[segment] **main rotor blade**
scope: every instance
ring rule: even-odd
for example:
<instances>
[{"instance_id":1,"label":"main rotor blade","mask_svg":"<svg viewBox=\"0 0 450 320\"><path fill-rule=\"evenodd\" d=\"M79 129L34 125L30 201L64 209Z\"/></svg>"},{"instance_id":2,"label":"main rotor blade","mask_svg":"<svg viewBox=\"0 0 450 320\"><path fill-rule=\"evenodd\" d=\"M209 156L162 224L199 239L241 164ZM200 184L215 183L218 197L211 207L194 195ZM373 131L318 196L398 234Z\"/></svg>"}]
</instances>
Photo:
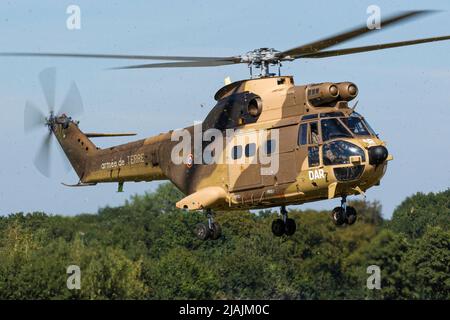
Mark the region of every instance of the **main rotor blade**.
<instances>
[{"instance_id":1,"label":"main rotor blade","mask_svg":"<svg viewBox=\"0 0 450 320\"><path fill-rule=\"evenodd\" d=\"M112 68L116 70L123 69L130 69L151 68L166 68L189 67L205 67L218 66L236 64L241 62L237 62L221 60L216 61L210 60L212 61L202 61L180 62L159 63L151 64L135 65Z\"/></svg>"},{"instance_id":2,"label":"main rotor blade","mask_svg":"<svg viewBox=\"0 0 450 320\"><path fill-rule=\"evenodd\" d=\"M51 142L52 134L48 133L42 142L42 143L38 152L34 160L34 164L40 173L47 177L50 177L50 163L51 159L50 155L51 149Z\"/></svg>"},{"instance_id":3,"label":"main rotor blade","mask_svg":"<svg viewBox=\"0 0 450 320\"><path fill-rule=\"evenodd\" d=\"M397 42L381 44L359 47L340 49L335 50L325 51L314 53L301 56L301 58L323 58L328 57L345 55L364 52L379 50L398 47L414 45L424 43L439 41L450 40L450 36L444 36L438 37L426 38L414 40Z\"/></svg>"},{"instance_id":4,"label":"main rotor blade","mask_svg":"<svg viewBox=\"0 0 450 320\"><path fill-rule=\"evenodd\" d=\"M284 51L279 54L282 59L287 57L296 59L305 55L315 53L327 48L359 37L369 32L375 31L376 29L371 30L365 24L324 39L307 44ZM381 30L389 26L392 26L401 22L427 14L435 12L430 10L421 10L419 11L409 11L394 15L381 20Z\"/></svg>"},{"instance_id":5,"label":"main rotor blade","mask_svg":"<svg viewBox=\"0 0 450 320\"><path fill-rule=\"evenodd\" d=\"M15 57L13 56L31 57L46 57L69 58L89 58L112 59L117 59L140 60L158 60L181 61L207 61L216 60L225 61L223 60L232 61L236 61L237 57L208 57L186 56L168 56L146 55L132 55L110 54L93 54L63 53L54 53L46 52L42 53L28 52L0 52L0 56L8 56Z\"/></svg>"},{"instance_id":6,"label":"main rotor blade","mask_svg":"<svg viewBox=\"0 0 450 320\"><path fill-rule=\"evenodd\" d=\"M65 114L69 116L73 116L82 114L83 112L83 104L82 100L81 95L75 82L72 82L72 83L68 92L62 104L60 109L57 114L60 115L64 113Z\"/></svg>"},{"instance_id":7,"label":"main rotor blade","mask_svg":"<svg viewBox=\"0 0 450 320\"><path fill-rule=\"evenodd\" d=\"M29 133L34 130L40 128L44 128L45 120L46 122L44 113L35 106L32 102L28 101L27 101L25 106L24 113L24 129L25 133Z\"/></svg>"},{"instance_id":8,"label":"main rotor blade","mask_svg":"<svg viewBox=\"0 0 450 320\"><path fill-rule=\"evenodd\" d=\"M40 72L39 76L40 84L44 94L47 104L49 111L50 112L54 112L55 100L56 77L56 68L47 68Z\"/></svg>"}]
</instances>

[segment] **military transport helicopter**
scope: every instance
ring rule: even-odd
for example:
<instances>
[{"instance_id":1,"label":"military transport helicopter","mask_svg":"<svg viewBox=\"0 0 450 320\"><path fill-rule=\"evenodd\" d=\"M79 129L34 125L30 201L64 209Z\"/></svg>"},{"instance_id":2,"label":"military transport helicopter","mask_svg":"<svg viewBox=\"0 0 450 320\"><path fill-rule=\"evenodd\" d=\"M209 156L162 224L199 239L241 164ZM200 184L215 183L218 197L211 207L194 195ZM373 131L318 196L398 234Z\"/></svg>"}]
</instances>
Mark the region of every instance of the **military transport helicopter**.
<instances>
[{"instance_id":1,"label":"military transport helicopter","mask_svg":"<svg viewBox=\"0 0 450 320\"><path fill-rule=\"evenodd\" d=\"M449 40L450 36L437 37L333 50L324 50L373 31L364 25L342 33L284 51L279 51L269 48L260 48L238 56L220 57L153 56L57 53L0 53L1 56L54 57L158 60L171 60L176 62L124 66L116 69L126 69L221 66L235 64L247 64L251 72L251 78L224 85L215 95L217 102L200 126L200 134L212 129L221 132L238 129L236 135L221 138L222 148L217 152L228 161L217 163L195 162L195 155L200 152L194 148L179 154L184 160L180 163L173 162L173 151L179 142L172 139L174 130L141 140L103 149L98 148L89 138L132 134L114 134L82 133L79 123L71 118L82 109L80 94L74 84L58 113L54 109L54 71L48 70L41 73L40 78L49 108L49 115L45 116L29 102L25 109L25 126L29 130L46 124L49 133L37 158L38 169L46 175L50 138L55 136L79 178L75 187L92 186L101 183L118 183L118 190L122 191L125 182L169 180L186 195L175 206L188 210L204 210L209 222L196 225L195 233L201 239L217 239L221 233L220 226L213 220L213 210L257 209L280 206L281 219L277 219L271 224L274 236L291 235L296 231L296 222L289 217L285 206L341 197L341 204L332 210L332 220L338 225L355 223L357 214L354 208L346 205L346 196L362 194L371 187L379 184L386 170L388 161L393 159L383 142L364 118L348 105L359 94L356 84L348 82L295 85L293 76L280 75L281 63L298 59L330 57L445 40ZM382 29L406 20L423 15L430 11L410 11L394 15L382 21ZM260 155L273 156L278 162L278 168L265 175L260 172L270 164L259 161ZM201 141L201 154L215 141ZM262 129L266 135L254 140L256 132ZM185 131L195 135L196 126L190 126ZM269 72L272 65L278 67L278 74ZM253 68L260 69L260 74L253 76ZM253 161L241 161L247 158Z\"/></svg>"}]
</instances>

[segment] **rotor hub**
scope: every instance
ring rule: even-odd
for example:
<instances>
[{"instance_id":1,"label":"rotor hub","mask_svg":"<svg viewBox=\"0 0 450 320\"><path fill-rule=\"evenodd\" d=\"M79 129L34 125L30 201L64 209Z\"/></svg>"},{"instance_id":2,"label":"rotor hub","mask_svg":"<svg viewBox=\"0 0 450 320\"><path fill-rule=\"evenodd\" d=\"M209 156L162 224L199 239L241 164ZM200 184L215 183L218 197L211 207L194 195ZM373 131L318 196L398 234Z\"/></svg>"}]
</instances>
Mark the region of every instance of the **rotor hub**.
<instances>
[{"instance_id":1,"label":"rotor hub","mask_svg":"<svg viewBox=\"0 0 450 320\"><path fill-rule=\"evenodd\" d=\"M49 116L45 118L45 124L48 128L50 132L52 131L53 127L56 122L56 118L54 114L54 111L50 111L50 112Z\"/></svg>"},{"instance_id":2,"label":"rotor hub","mask_svg":"<svg viewBox=\"0 0 450 320\"><path fill-rule=\"evenodd\" d=\"M272 48L259 48L248 52L240 57L241 58L241 62L255 65L259 65L263 63L277 64L280 60L278 56L280 52L280 51L276 50Z\"/></svg>"},{"instance_id":3,"label":"rotor hub","mask_svg":"<svg viewBox=\"0 0 450 320\"><path fill-rule=\"evenodd\" d=\"M247 63L250 69L250 73L253 78L253 67L261 70L259 76L261 77L271 76L275 74L269 72L269 66L274 65L272 66L278 65L279 69L281 66L281 61L280 54L281 52L272 48L259 48L248 52L240 56L240 63Z\"/></svg>"}]
</instances>

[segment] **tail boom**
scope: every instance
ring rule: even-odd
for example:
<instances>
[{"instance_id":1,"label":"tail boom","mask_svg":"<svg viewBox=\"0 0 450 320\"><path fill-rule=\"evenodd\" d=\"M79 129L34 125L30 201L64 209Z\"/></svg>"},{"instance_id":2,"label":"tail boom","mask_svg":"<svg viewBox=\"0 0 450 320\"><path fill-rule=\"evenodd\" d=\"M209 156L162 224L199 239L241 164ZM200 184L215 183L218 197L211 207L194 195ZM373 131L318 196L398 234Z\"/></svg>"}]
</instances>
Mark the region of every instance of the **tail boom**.
<instances>
[{"instance_id":1,"label":"tail boom","mask_svg":"<svg viewBox=\"0 0 450 320\"><path fill-rule=\"evenodd\" d=\"M90 140L88 135L82 132L79 128L77 123L67 118L67 121L60 121L53 126L52 130L71 164L78 176L81 183L86 184L133 181L135 182L144 181L163 180L167 179L163 173L159 165L158 149L161 142L159 139L146 139L104 149L100 149Z\"/></svg>"}]
</instances>

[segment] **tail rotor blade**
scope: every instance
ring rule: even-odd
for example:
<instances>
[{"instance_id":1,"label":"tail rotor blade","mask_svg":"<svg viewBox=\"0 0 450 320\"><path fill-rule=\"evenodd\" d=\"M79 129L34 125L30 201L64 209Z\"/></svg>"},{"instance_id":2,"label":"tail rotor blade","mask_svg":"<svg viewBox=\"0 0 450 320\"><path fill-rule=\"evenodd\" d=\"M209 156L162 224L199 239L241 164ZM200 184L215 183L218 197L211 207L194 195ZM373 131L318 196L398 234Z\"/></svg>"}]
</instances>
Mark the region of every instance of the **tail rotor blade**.
<instances>
[{"instance_id":1,"label":"tail rotor blade","mask_svg":"<svg viewBox=\"0 0 450 320\"><path fill-rule=\"evenodd\" d=\"M32 102L28 101L27 101L25 106L24 113L24 129L25 133L29 133L39 128L44 128L45 121L45 116L42 111L37 108Z\"/></svg>"},{"instance_id":2,"label":"tail rotor blade","mask_svg":"<svg viewBox=\"0 0 450 320\"><path fill-rule=\"evenodd\" d=\"M74 116L79 115L83 113L83 104L80 92L75 82L72 82L72 83L68 92L64 100L58 113L59 115L63 113L64 113L70 116Z\"/></svg>"},{"instance_id":3,"label":"tail rotor blade","mask_svg":"<svg viewBox=\"0 0 450 320\"><path fill-rule=\"evenodd\" d=\"M44 139L36 156L34 160L34 164L40 173L47 177L50 177L50 169L51 153L50 155L51 149L51 141L52 135L50 132Z\"/></svg>"},{"instance_id":4,"label":"tail rotor blade","mask_svg":"<svg viewBox=\"0 0 450 320\"><path fill-rule=\"evenodd\" d=\"M66 173L68 173L72 168L71 164L68 159L67 156L60 145L58 145L57 148L59 151L58 153L60 154L63 164L63 168Z\"/></svg>"},{"instance_id":5,"label":"tail rotor blade","mask_svg":"<svg viewBox=\"0 0 450 320\"><path fill-rule=\"evenodd\" d=\"M56 79L56 68L47 68L42 71L39 75L40 84L44 94L47 104L50 113L54 111L55 101Z\"/></svg>"}]
</instances>

